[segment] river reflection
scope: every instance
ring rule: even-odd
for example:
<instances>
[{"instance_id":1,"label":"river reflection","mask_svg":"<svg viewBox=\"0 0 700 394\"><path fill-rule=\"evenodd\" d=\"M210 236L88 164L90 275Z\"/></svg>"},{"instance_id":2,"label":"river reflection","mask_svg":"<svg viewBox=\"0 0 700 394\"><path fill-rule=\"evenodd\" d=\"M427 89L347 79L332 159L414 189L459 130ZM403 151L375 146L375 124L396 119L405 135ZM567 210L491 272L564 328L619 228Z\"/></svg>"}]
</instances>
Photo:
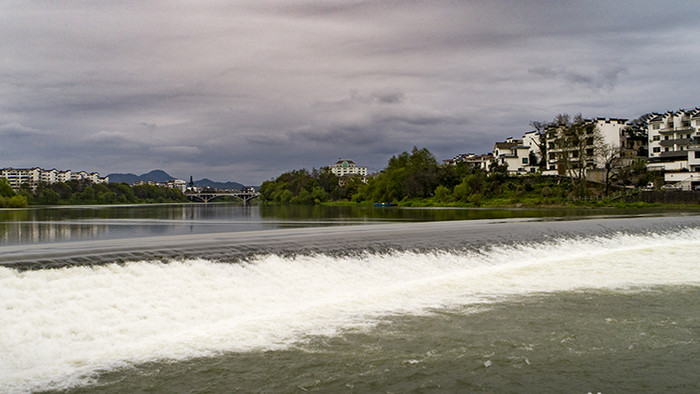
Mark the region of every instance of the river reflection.
<instances>
[{"instance_id":1,"label":"river reflection","mask_svg":"<svg viewBox=\"0 0 700 394\"><path fill-rule=\"evenodd\" d=\"M179 204L173 205L87 206L55 207L44 207L10 210L0 209L0 245L84 240L129 238L159 235L174 235L265 230L269 229L337 225L368 224L386 222L416 221L467 220L481 219L581 217L618 215L653 214L650 210L591 209L469 209L374 207L310 206L243 206L231 204Z\"/></svg>"}]
</instances>

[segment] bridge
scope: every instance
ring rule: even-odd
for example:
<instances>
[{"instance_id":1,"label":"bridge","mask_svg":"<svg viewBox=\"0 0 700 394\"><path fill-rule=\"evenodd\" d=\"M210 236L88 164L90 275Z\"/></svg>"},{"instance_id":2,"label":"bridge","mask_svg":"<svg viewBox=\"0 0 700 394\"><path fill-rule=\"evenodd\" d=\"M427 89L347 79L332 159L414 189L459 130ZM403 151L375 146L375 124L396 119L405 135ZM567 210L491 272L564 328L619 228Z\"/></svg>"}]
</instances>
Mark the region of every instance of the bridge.
<instances>
[{"instance_id":1,"label":"bridge","mask_svg":"<svg viewBox=\"0 0 700 394\"><path fill-rule=\"evenodd\" d=\"M227 196L235 197L243 201L243 205L246 206L248 201L249 201L260 196L259 192L252 188L250 188L243 190L226 190L206 189L199 191L187 191L185 194L190 201L200 201L206 203L220 197Z\"/></svg>"}]
</instances>

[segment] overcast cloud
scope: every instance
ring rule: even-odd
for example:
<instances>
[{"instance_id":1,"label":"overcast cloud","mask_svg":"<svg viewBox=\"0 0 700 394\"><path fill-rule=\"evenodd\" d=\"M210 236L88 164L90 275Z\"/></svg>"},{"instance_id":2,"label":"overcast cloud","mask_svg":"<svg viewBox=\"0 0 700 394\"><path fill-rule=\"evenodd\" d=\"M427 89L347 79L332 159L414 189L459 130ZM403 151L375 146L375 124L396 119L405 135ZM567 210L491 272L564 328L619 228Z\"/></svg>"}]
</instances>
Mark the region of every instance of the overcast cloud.
<instances>
[{"instance_id":1,"label":"overcast cloud","mask_svg":"<svg viewBox=\"0 0 700 394\"><path fill-rule=\"evenodd\" d=\"M256 0L198 1L59 1L3 0L0 11L0 167L39 167L94 171L143 173L158 168L183 179L206 177L257 185L288 170L326 166L343 156L377 171L383 168L390 156L416 147L428 147L440 161L461 153L491 151L494 141L523 135L531 120L548 121L559 113L634 118L645 113L700 106L698 68L700 61L700 8L695 1L616 1L458 0L352 1L320 0L274 1Z\"/></svg>"}]
</instances>

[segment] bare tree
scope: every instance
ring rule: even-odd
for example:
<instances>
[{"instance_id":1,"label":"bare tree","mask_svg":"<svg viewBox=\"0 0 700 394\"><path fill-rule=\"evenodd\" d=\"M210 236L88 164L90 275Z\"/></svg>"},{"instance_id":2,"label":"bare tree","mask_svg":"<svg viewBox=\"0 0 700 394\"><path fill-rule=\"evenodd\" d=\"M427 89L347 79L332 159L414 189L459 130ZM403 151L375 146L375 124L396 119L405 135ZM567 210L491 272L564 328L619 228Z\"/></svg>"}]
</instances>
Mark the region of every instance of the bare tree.
<instances>
[{"instance_id":1,"label":"bare tree","mask_svg":"<svg viewBox=\"0 0 700 394\"><path fill-rule=\"evenodd\" d=\"M604 194L607 195L612 181L618 176L622 166L622 149L618 146L611 144L601 144L598 148L598 156L604 168L604 177L605 189Z\"/></svg>"},{"instance_id":2,"label":"bare tree","mask_svg":"<svg viewBox=\"0 0 700 394\"><path fill-rule=\"evenodd\" d=\"M573 189L580 194L587 192L585 175L587 168L594 168L596 164L596 159L602 143L602 135L593 123L582 118L581 114L571 117L567 114L558 114L547 130L547 140L553 143L550 152L556 154L557 166L560 174L565 175L571 179Z\"/></svg>"}]
</instances>

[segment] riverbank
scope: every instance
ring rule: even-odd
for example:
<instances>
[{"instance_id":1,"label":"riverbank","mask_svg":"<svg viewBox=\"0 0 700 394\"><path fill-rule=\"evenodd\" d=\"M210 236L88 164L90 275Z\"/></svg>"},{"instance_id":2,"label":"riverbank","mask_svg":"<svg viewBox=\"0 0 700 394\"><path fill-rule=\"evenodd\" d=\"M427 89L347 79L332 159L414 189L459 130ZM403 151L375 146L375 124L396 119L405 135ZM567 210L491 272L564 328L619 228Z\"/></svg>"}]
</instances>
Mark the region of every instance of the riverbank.
<instances>
[{"instance_id":1,"label":"riverbank","mask_svg":"<svg viewBox=\"0 0 700 394\"><path fill-rule=\"evenodd\" d=\"M648 209L679 210L700 211L700 203L696 204L670 203L660 203L637 201L619 201L603 199L597 200L572 200L556 202L547 202L531 200L518 200L500 199L484 200L477 203L463 203L459 202L441 203L436 202L429 199L413 199L394 203L396 207L429 208L492 208L497 209L501 208L544 209L570 209L593 208L634 209ZM325 202L318 204L323 206L358 207L372 207L375 203L367 202L337 201Z\"/></svg>"}]
</instances>

